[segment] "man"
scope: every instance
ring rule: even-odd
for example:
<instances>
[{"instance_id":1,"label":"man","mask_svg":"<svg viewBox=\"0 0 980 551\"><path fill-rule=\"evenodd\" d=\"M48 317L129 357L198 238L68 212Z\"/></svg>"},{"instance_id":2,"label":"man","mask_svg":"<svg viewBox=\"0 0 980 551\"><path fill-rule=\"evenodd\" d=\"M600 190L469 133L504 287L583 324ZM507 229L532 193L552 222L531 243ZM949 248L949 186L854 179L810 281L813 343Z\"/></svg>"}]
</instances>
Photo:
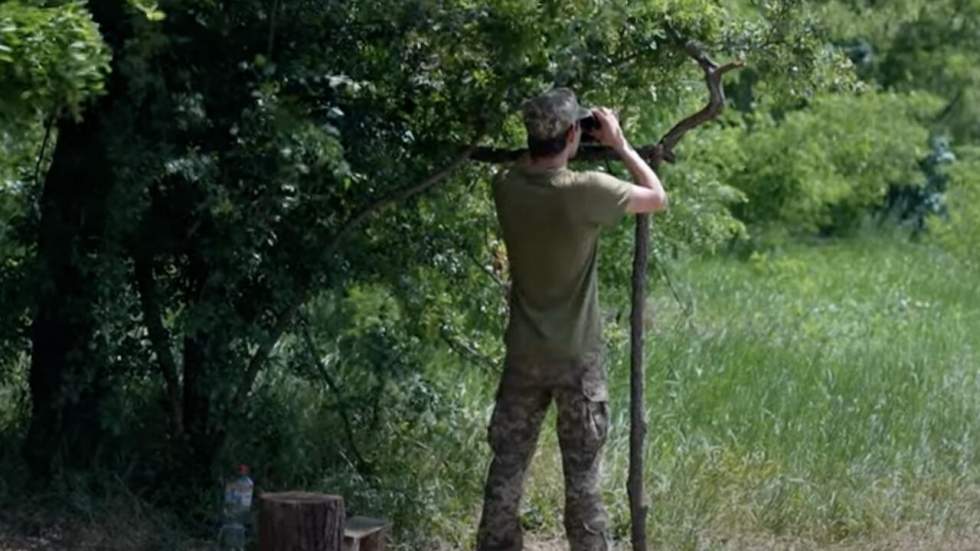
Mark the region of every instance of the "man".
<instances>
[{"instance_id":1,"label":"man","mask_svg":"<svg viewBox=\"0 0 980 551\"><path fill-rule=\"evenodd\" d=\"M580 107L571 90L558 88L525 102L523 112L530 154L496 179L492 188L512 274L509 323L505 337L507 355L488 434L494 455L486 484L484 507L478 534L478 551L521 551L522 537L518 511L526 469L533 455L542 420L552 399L556 401L566 496L564 523L571 551L607 550L607 518L599 492L600 450L605 441L608 423L606 372L601 360L601 333L596 274L598 236L601 227L613 225L627 213L656 212L665 208L668 200L658 177L629 145L614 114L604 107L591 111ZM590 132L597 141L617 152L636 185L600 172L578 172L567 169L568 160L576 154L583 133L581 120L594 117L600 128Z\"/></svg>"}]
</instances>

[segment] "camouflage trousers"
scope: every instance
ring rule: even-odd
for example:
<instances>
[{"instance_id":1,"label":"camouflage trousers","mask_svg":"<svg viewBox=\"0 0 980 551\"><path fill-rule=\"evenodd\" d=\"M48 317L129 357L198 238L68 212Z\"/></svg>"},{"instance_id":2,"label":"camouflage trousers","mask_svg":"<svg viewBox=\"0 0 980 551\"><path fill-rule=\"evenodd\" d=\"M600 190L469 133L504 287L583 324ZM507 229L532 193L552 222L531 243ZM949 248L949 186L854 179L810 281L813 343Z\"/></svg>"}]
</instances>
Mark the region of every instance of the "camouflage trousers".
<instances>
[{"instance_id":1,"label":"camouflage trousers","mask_svg":"<svg viewBox=\"0 0 980 551\"><path fill-rule=\"evenodd\" d=\"M607 516L599 491L600 451L606 439L608 423L608 398L605 368L597 353L577 360L550 360L524 356L508 357L499 388L488 434L493 456L486 483L484 505L478 533L477 551L520 551L524 542L519 517L519 507L526 471L535 450L541 423L553 398L557 407L557 427L561 451L565 490L564 524L571 551L604 551L608 549Z\"/></svg>"}]
</instances>

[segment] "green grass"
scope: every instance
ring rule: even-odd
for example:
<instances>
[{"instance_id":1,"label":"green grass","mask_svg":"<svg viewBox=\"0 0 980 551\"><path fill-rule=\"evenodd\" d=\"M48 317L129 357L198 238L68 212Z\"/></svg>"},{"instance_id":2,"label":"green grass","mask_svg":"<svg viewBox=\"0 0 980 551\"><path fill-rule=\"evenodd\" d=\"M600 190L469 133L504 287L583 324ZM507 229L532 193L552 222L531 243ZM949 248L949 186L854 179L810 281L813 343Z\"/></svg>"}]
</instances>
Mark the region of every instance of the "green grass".
<instances>
[{"instance_id":1,"label":"green grass","mask_svg":"<svg viewBox=\"0 0 980 551\"><path fill-rule=\"evenodd\" d=\"M980 474L980 299L974 274L929 247L892 240L866 238L858 241L796 247L743 261L724 258L694 261L671 269L679 295L693 306L688 312L664 289L658 289L652 301L656 322L649 339L647 486L653 503L649 526L654 539L669 549L708 548L728 538L749 535L796 537L819 545L869 539L917 526L951 533L977 526L980 519L976 496ZM617 536L628 538L628 513L625 487L628 459L628 367L620 360L611 371L613 422L606 457L605 489ZM561 483L553 428L542 441L530 484L528 506L541 532L560 534Z\"/></svg>"}]
</instances>

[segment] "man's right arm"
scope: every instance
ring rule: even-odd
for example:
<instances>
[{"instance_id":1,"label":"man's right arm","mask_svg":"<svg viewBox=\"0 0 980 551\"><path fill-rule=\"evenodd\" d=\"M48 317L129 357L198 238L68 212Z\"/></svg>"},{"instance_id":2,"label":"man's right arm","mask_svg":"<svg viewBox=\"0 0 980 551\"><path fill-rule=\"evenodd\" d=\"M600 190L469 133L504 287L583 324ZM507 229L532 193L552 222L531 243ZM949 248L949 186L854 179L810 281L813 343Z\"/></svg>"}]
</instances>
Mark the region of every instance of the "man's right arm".
<instances>
[{"instance_id":1,"label":"man's right arm","mask_svg":"<svg viewBox=\"0 0 980 551\"><path fill-rule=\"evenodd\" d=\"M616 152L625 165L632 178L634 184L631 190L629 200L625 210L629 213L644 213L657 212L667 209L667 196L660 180L656 174L631 146L626 139L615 115L607 108L594 109L594 114L601 124L599 131L595 133L596 139Z\"/></svg>"}]
</instances>

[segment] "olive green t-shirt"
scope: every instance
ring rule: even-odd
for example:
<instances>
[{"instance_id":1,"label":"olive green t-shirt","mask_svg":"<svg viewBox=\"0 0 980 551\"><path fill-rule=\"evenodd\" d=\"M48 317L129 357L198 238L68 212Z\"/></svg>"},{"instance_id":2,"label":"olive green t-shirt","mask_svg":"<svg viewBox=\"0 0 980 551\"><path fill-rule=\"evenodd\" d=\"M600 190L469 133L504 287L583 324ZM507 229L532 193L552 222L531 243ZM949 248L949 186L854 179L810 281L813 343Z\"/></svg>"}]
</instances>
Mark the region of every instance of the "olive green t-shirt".
<instances>
[{"instance_id":1,"label":"olive green t-shirt","mask_svg":"<svg viewBox=\"0 0 980 551\"><path fill-rule=\"evenodd\" d=\"M600 351L601 327L597 287L597 261L598 239L601 227L613 225L623 217L630 196L631 184L601 172L576 172L564 168L535 171L520 163L494 179L493 190L498 219L502 228L512 276L509 322L505 337L508 353L541 355L558 358L571 358Z\"/></svg>"}]
</instances>

